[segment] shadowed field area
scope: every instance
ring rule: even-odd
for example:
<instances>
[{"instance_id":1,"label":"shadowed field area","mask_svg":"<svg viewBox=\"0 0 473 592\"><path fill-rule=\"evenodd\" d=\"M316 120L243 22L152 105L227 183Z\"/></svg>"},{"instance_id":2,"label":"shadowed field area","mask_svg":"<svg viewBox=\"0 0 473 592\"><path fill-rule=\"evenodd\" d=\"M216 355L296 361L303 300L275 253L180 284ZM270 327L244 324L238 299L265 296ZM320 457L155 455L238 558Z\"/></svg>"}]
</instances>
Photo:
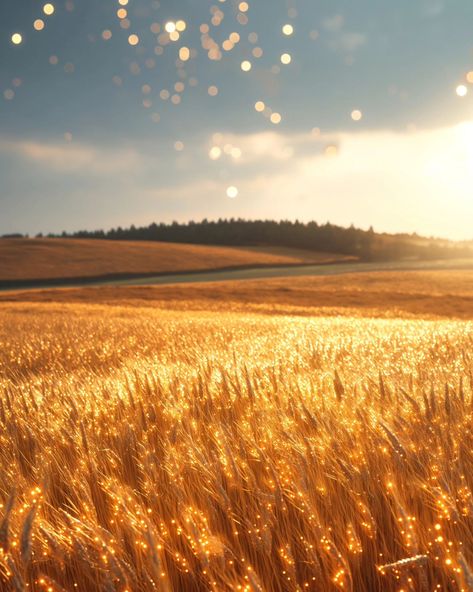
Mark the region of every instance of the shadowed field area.
<instances>
[{"instance_id":1,"label":"shadowed field area","mask_svg":"<svg viewBox=\"0 0 473 592\"><path fill-rule=\"evenodd\" d=\"M240 248L191 245L172 243L67 239L1 239L0 244L0 281L51 280L51 279L120 277L189 271L199 271L238 267L248 267L348 261L354 258L324 253L314 253L296 249L270 248Z\"/></svg>"},{"instance_id":2,"label":"shadowed field area","mask_svg":"<svg viewBox=\"0 0 473 592\"><path fill-rule=\"evenodd\" d=\"M167 309L184 310L237 311L286 314L394 317L412 317L473 319L473 270L453 271L416 271L357 273L335 275L285 278L262 280L231 281L197 284L183 284L163 286L105 286L90 288L71 288L0 293L0 302L46 302L101 303L130 306L148 306Z\"/></svg>"}]
</instances>

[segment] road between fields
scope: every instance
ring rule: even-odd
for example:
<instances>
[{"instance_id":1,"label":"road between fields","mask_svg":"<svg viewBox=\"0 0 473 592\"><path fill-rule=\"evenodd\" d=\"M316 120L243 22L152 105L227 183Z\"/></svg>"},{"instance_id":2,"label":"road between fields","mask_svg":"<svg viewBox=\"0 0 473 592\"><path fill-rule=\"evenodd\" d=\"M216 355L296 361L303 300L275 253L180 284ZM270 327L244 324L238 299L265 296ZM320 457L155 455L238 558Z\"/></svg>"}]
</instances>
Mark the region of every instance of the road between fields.
<instances>
[{"instance_id":1,"label":"road between fields","mask_svg":"<svg viewBox=\"0 0 473 592\"><path fill-rule=\"evenodd\" d=\"M208 271L201 271L183 272L171 274L166 273L153 275L139 276L110 277L66 278L50 280L0 281L0 291L54 288L68 287L103 286L142 286L216 282L235 280L249 280L291 277L335 275L348 273L386 271L452 270L473 269L473 259L455 260L407 261L367 263L354 262L350 263L316 264L283 266L232 268Z\"/></svg>"}]
</instances>

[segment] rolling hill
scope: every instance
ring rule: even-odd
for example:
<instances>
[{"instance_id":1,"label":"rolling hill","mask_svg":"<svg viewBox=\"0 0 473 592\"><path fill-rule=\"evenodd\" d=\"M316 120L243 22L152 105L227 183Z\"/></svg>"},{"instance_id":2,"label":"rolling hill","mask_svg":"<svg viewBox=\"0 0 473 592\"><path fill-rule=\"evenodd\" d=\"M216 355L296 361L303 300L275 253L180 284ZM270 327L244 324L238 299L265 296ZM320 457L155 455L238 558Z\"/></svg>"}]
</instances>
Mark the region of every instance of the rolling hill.
<instances>
[{"instance_id":1,"label":"rolling hill","mask_svg":"<svg viewBox=\"0 0 473 592\"><path fill-rule=\"evenodd\" d=\"M325 263L350 259L337 255L315 253L293 249L219 247L170 243L96 240L90 239L43 239L0 239L0 282L7 283L26 281L125 277L191 271L202 271L228 268Z\"/></svg>"}]
</instances>

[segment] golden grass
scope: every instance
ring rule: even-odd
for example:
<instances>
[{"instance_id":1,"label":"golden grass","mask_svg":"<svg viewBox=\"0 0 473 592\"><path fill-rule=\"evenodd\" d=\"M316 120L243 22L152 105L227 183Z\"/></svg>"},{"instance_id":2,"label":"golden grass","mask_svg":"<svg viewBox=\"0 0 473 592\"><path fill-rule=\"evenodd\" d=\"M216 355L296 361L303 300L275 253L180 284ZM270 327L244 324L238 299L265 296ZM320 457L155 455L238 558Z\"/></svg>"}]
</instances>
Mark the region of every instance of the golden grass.
<instances>
[{"instance_id":1,"label":"golden grass","mask_svg":"<svg viewBox=\"0 0 473 592\"><path fill-rule=\"evenodd\" d=\"M119 287L107 286L92 288L36 290L0 293L0 302L67 302L159 307L174 310L199 310L333 316L402 317L473 319L473 270L438 271L416 271L353 273L328 276L299 277L259 280L248 280L185 284L162 286Z\"/></svg>"},{"instance_id":2,"label":"golden grass","mask_svg":"<svg viewBox=\"0 0 473 592\"><path fill-rule=\"evenodd\" d=\"M386 320L276 317L248 314L169 311L95 304L13 303L1 305L0 347L0 504L0 590L155 591L328 591L471 590L473 583L473 460L472 323L462 321Z\"/></svg>"},{"instance_id":3,"label":"golden grass","mask_svg":"<svg viewBox=\"0 0 473 592\"><path fill-rule=\"evenodd\" d=\"M261 265L287 265L303 263L319 263L342 260L350 260L349 257L287 249L255 248L249 249L168 243L95 240L51 239L1 239L0 244L0 280L21 280L99 277L114 275L166 273Z\"/></svg>"}]
</instances>

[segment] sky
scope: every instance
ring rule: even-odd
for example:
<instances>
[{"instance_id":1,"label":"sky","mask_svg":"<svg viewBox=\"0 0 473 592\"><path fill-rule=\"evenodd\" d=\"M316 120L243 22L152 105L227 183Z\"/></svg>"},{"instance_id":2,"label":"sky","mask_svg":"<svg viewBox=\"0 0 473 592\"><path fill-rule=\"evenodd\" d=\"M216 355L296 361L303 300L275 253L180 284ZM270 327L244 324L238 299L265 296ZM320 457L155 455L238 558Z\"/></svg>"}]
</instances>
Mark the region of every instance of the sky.
<instances>
[{"instance_id":1,"label":"sky","mask_svg":"<svg viewBox=\"0 0 473 592\"><path fill-rule=\"evenodd\" d=\"M473 239L473 13L472 0L209 0L20 0L0 0L0 234L18 232L30 234L141 225L162 222L225 218L314 220L390 232L410 232L456 239Z\"/></svg>"}]
</instances>

